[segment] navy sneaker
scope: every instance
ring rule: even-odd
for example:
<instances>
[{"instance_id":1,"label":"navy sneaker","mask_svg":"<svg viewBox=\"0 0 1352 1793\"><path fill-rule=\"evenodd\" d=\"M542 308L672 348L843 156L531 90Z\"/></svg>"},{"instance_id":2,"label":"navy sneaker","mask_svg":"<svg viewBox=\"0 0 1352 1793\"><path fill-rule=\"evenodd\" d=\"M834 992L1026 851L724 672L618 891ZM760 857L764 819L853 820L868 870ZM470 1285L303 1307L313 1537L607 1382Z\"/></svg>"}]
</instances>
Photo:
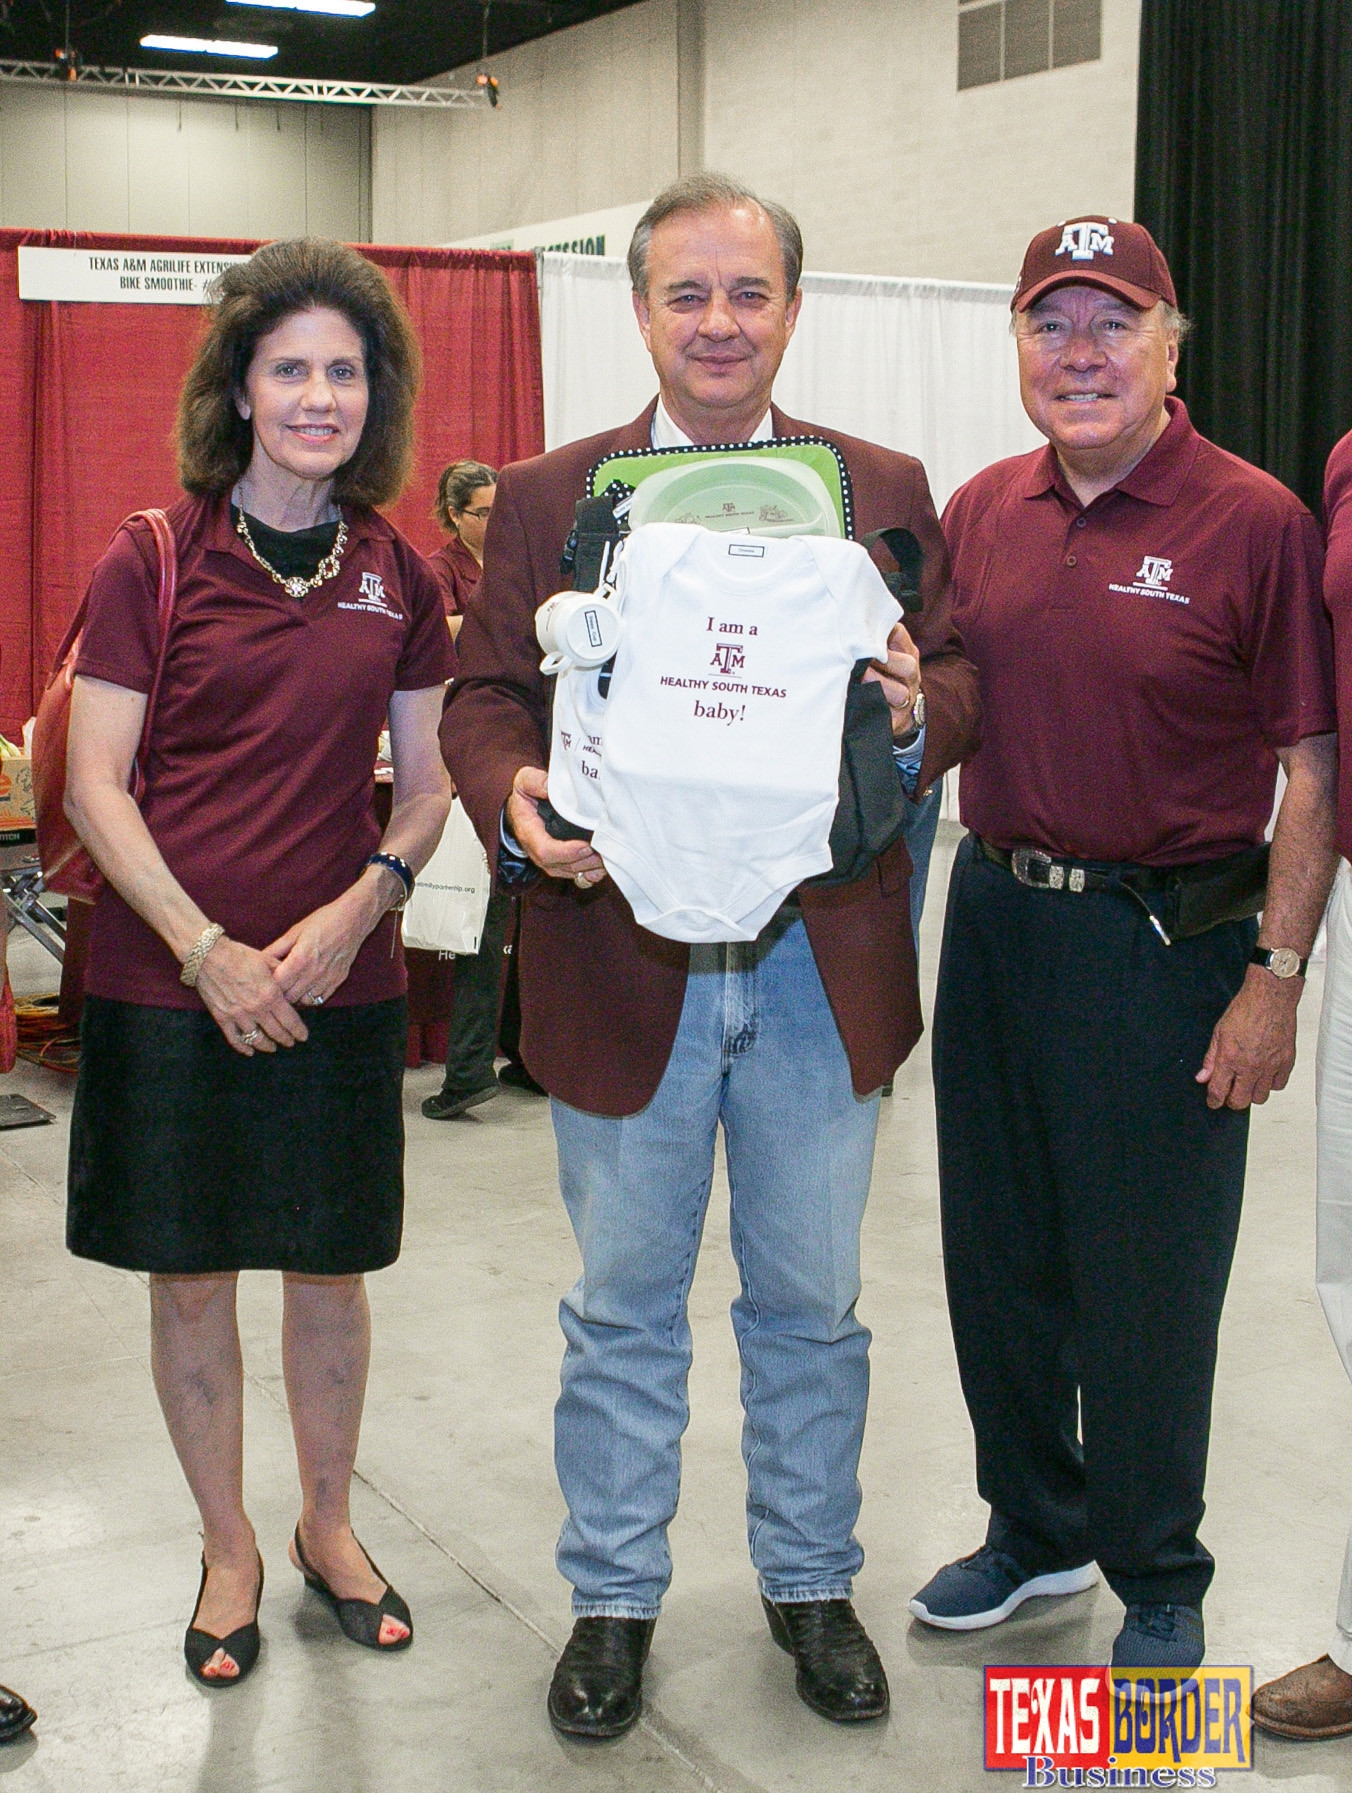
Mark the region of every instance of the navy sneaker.
<instances>
[{"instance_id":1,"label":"navy sneaker","mask_svg":"<svg viewBox=\"0 0 1352 1793\"><path fill-rule=\"evenodd\" d=\"M1193 1669L1201 1665L1206 1650L1202 1612L1190 1606L1167 1603L1143 1603L1128 1606L1123 1625L1113 1646L1111 1666L1118 1668L1160 1668Z\"/></svg>"},{"instance_id":2,"label":"navy sneaker","mask_svg":"<svg viewBox=\"0 0 1352 1793\"><path fill-rule=\"evenodd\" d=\"M1077 1594L1094 1586L1099 1576L1093 1562L1063 1571L1030 1576L1014 1558L988 1543L971 1555L945 1566L909 1601L909 1611L920 1620L935 1627L954 1630L973 1630L994 1626L1009 1617L1028 1598Z\"/></svg>"}]
</instances>

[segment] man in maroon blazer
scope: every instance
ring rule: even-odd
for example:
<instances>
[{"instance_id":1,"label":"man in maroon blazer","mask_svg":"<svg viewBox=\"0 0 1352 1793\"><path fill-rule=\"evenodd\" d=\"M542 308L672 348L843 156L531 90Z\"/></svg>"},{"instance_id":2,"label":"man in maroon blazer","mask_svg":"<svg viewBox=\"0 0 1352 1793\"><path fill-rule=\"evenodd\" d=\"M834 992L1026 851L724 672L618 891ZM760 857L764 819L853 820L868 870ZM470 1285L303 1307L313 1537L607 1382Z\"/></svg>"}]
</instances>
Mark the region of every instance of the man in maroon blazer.
<instances>
[{"instance_id":1,"label":"man in maroon blazer","mask_svg":"<svg viewBox=\"0 0 1352 1793\"><path fill-rule=\"evenodd\" d=\"M639 1716L642 1665L671 1569L665 1534L676 1507L690 1349L686 1304L711 1182L716 1128L726 1131L733 1241L743 1287L732 1314L742 1359L750 1546L773 1638L796 1659L798 1692L813 1709L836 1722L878 1717L888 1706L886 1674L852 1607L869 1334L857 1319L859 1229L870 1178L879 1093L921 1033L906 846L898 841L851 885L800 887L755 942L690 948L642 930L589 844L552 839L537 812L547 792L547 682L540 674L533 613L560 584L559 562L590 467L615 450L815 434L840 447L852 478L858 533L894 524L912 529L924 549L924 610L912 638L899 626L879 670L909 791L920 793L976 747L976 681L951 624L947 555L921 466L912 458L784 417L769 396L800 307L801 237L791 216L716 175L684 180L653 201L630 246L635 308L661 393L635 422L502 471L488 531L482 584L458 639L461 673L443 724L443 742L458 789L499 871L534 864L521 935L522 1055L552 1096L562 1187L582 1256L583 1274L560 1308L567 1344L556 1416L556 1463L569 1511L557 1557L574 1590L575 1629L550 1686L549 1715L559 1730L592 1737L617 1736Z\"/></svg>"}]
</instances>

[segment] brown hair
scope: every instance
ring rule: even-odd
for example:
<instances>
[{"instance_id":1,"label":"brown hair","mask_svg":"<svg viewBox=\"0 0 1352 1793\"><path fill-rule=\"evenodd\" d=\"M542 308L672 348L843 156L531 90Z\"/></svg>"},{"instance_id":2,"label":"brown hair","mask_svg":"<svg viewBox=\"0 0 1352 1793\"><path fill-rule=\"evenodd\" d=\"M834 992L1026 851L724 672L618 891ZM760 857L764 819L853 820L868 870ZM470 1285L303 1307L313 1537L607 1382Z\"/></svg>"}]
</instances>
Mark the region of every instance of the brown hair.
<instances>
[{"instance_id":1,"label":"brown hair","mask_svg":"<svg viewBox=\"0 0 1352 1793\"><path fill-rule=\"evenodd\" d=\"M447 533L456 533L453 513L463 511L474 491L482 487L496 485L497 471L486 464L467 459L455 462L445 468L440 476L434 506L436 519Z\"/></svg>"},{"instance_id":2,"label":"brown hair","mask_svg":"<svg viewBox=\"0 0 1352 1793\"><path fill-rule=\"evenodd\" d=\"M647 296L649 247L654 228L671 216L751 205L765 212L775 230L783 262L787 298L791 299L797 290L803 266L803 239L797 222L784 206L760 198L745 186L722 174L702 171L679 179L656 196L635 227L628 253L628 264L633 290L641 297Z\"/></svg>"},{"instance_id":3,"label":"brown hair","mask_svg":"<svg viewBox=\"0 0 1352 1793\"><path fill-rule=\"evenodd\" d=\"M244 262L227 267L217 280L210 321L180 395L177 420L178 474L186 492L214 496L228 491L247 469L254 450L253 426L236 407L258 341L291 315L318 308L334 309L348 319L363 341L370 398L365 423L356 452L335 474L333 494L337 501L374 507L394 500L407 480L412 458L412 411L420 373L419 349L409 318L381 271L350 247L325 239L300 238L266 244Z\"/></svg>"}]
</instances>

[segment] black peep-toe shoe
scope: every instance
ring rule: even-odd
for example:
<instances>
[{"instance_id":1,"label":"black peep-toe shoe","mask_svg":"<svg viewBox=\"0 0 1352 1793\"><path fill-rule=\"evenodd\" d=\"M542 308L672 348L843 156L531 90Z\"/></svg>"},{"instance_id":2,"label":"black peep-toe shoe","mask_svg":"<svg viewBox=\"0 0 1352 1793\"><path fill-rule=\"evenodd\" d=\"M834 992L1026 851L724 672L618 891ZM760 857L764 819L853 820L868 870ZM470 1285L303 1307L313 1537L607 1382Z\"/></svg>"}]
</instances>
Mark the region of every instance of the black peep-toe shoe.
<instances>
[{"instance_id":1,"label":"black peep-toe shoe","mask_svg":"<svg viewBox=\"0 0 1352 1793\"><path fill-rule=\"evenodd\" d=\"M298 1523L294 1537L296 1554L306 1585L325 1599L331 1607L344 1634L352 1641L365 1647L387 1653L405 1649L412 1643L413 1621L408 1605L387 1581L384 1594L378 1602L339 1597L308 1560L302 1545ZM387 1615L407 1627L407 1635L392 1642L381 1642L380 1635L382 1621ZM358 1545L372 1570L383 1582L387 1580L358 1540Z\"/></svg>"},{"instance_id":2,"label":"black peep-toe shoe","mask_svg":"<svg viewBox=\"0 0 1352 1793\"><path fill-rule=\"evenodd\" d=\"M208 1569L203 1556L201 1581L196 1605L184 1639L184 1654L189 1670L202 1685L212 1689L239 1685L252 1670L258 1659L261 1641L257 1619L263 1588L264 1568L261 1553L258 1558L259 1579L254 1618L225 1637L217 1637L197 1627L196 1622L207 1580ZM205 1675L205 1666L219 1649L234 1661L238 1671L235 1676Z\"/></svg>"}]
</instances>

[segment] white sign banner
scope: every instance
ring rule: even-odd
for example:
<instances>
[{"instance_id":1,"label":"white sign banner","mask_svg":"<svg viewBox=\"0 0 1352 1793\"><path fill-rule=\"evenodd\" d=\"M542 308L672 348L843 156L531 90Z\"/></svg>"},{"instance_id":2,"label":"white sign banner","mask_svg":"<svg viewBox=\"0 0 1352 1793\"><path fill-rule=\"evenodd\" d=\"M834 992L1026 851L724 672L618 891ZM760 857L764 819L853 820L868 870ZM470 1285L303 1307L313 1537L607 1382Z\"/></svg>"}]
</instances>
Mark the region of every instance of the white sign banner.
<instances>
[{"instance_id":1,"label":"white sign banner","mask_svg":"<svg viewBox=\"0 0 1352 1793\"><path fill-rule=\"evenodd\" d=\"M247 255L125 250L80 250L19 246L18 253L19 296L22 300L201 305L209 302L211 283L227 266L250 259Z\"/></svg>"},{"instance_id":2,"label":"white sign banner","mask_svg":"<svg viewBox=\"0 0 1352 1793\"><path fill-rule=\"evenodd\" d=\"M521 226L457 241L447 246L457 248L525 251L539 249L598 256L625 256L634 229L646 209L646 203L640 202L595 212L576 215L543 223Z\"/></svg>"}]
</instances>

